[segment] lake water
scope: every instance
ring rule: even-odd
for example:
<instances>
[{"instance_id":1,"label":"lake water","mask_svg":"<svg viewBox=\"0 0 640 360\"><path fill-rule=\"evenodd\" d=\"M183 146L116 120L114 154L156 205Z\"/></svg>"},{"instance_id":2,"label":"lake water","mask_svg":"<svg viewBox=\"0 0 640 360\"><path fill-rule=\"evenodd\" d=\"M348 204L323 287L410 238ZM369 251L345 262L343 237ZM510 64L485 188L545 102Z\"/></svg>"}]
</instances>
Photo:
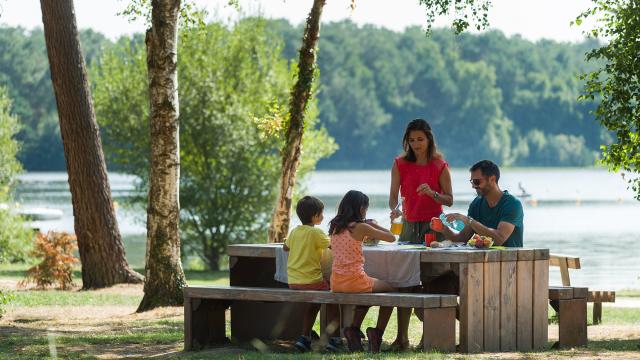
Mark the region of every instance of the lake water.
<instances>
[{"instance_id":1,"label":"lake water","mask_svg":"<svg viewBox=\"0 0 640 360\"><path fill-rule=\"evenodd\" d=\"M552 253L576 255L581 258L582 270L570 270L572 285L581 285L599 289L616 290L627 288L640 288L640 228L637 223L640 218L640 202L636 201L621 176L602 169L579 169L519 168L515 169L504 169L500 182L502 188L517 194L519 182L532 196L532 201L523 201L525 214L525 246L549 248ZM325 202L325 222L320 226L326 230L328 221L335 213L336 206L342 195L351 188L365 192L372 199L368 216L385 225L389 224L387 207L390 173L386 171L320 171L312 174L306 183L306 193L317 196ZM20 177L21 183L18 189L18 201L24 206L42 206L61 209L65 214L61 220L37 222L33 224L44 231L51 229L73 232L73 214L66 173L27 173ZM118 206L117 213L120 228L130 263L137 267L143 266L145 247L145 210ZM445 212L465 212L475 194L468 181L469 175L467 169L453 169L452 176L455 203L452 208L445 208ZM115 202L122 204L133 192L133 177L117 174L110 174L110 182ZM551 284L560 284L559 272L555 267L550 272Z\"/></svg>"}]
</instances>

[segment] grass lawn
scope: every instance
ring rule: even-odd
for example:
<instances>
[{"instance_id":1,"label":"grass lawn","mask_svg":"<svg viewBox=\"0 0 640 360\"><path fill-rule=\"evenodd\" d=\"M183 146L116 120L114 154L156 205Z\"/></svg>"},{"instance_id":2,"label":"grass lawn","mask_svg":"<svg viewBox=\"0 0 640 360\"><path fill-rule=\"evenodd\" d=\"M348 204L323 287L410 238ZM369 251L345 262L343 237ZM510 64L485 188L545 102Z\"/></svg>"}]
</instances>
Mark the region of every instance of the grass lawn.
<instances>
[{"instance_id":1,"label":"grass lawn","mask_svg":"<svg viewBox=\"0 0 640 360\"><path fill-rule=\"evenodd\" d=\"M0 359L40 359L53 357L73 359L116 358L126 357L147 358L151 357L198 359L280 359L284 358L307 359L329 358L334 359L378 358L399 359L438 359L446 357L440 354L428 354L414 350L402 353L360 354L327 354L320 350L309 354L297 354L290 342L238 344L196 352L183 353L183 313L180 307L158 309L137 315L135 310L142 296L142 285L119 285L109 289L86 291L74 290L66 291L11 288L15 298L7 308L7 313L0 321ZM481 358L522 359L575 358L612 358L625 359L638 357L640 349L640 307L615 307L603 304L603 324L588 328L590 342L586 348L557 351L551 350L542 352L468 355L454 354L452 358L463 359ZM189 284L228 284L228 272L187 271L186 276ZM0 286L6 287L22 279L27 266L20 265L0 266ZM413 316L409 332L412 345L416 345L420 338L422 324ZM387 346L393 341L397 330L395 313L385 333L384 340ZM374 326L377 316L377 308L372 308L362 327ZM549 328L550 344L557 338L557 324L551 324ZM640 291L629 291L630 297L635 297ZM75 272L75 282L80 284L79 273ZM592 310L589 305L589 319Z\"/></svg>"}]
</instances>

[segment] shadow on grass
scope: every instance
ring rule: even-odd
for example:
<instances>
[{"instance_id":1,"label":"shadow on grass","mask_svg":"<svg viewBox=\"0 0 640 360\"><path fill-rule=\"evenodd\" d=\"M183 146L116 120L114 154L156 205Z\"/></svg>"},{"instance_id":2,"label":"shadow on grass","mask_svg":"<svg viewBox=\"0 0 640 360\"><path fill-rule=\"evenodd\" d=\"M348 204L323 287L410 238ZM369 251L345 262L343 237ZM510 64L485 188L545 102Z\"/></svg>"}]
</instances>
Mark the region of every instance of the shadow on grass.
<instances>
[{"instance_id":1,"label":"shadow on grass","mask_svg":"<svg viewBox=\"0 0 640 360\"><path fill-rule=\"evenodd\" d=\"M617 351L640 351L640 339L612 339L610 340L598 340L594 341L590 340L587 345L588 350L603 350L616 352Z\"/></svg>"}]
</instances>

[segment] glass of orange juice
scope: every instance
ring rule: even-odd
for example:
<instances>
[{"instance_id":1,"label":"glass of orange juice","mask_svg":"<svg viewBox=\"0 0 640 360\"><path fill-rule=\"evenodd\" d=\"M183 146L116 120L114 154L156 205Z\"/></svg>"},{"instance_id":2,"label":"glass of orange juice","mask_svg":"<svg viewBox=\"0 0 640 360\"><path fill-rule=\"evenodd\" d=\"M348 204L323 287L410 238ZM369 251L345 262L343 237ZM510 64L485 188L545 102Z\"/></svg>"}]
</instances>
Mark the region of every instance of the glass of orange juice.
<instances>
[{"instance_id":1,"label":"glass of orange juice","mask_svg":"<svg viewBox=\"0 0 640 360\"><path fill-rule=\"evenodd\" d=\"M402 216L400 216L392 221L390 230L392 234L396 235L400 235L402 233L403 225L403 221Z\"/></svg>"}]
</instances>

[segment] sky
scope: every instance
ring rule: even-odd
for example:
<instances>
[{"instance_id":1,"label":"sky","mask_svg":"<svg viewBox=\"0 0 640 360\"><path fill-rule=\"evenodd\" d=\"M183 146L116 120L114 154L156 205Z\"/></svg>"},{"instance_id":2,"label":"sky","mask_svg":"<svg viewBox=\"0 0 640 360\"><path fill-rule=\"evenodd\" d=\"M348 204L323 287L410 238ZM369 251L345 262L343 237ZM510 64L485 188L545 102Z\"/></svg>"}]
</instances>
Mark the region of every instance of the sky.
<instances>
[{"instance_id":1,"label":"sky","mask_svg":"<svg viewBox=\"0 0 640 360\"><path fill-rule=\"evenodd\" d=\"M589 24L580 27L570 26L570 22L581 12L589 8L592 0L492 0L492 7L489 12L491 28L502 30L508 37L517 34L529 40L552 39L558 41L581 41L584 37L581 33L589 28ZM356 0L356 10L350 10L350 0L333 0L327 2L323 12L323 22L336 21L350 19L358 24L372 24L400 32L407 26L425 26L425 10L418 5L418 0ZM104 34L112 40L122 35L145 31L145 25L142 21L130 22L122 16L117 15L127 4L129 0L75 0L76 17L79 29L91 28ZM314 0L240 0L243 12L249 15L259 14L271 18L285 18L295 24L303 23ZM0 25L21 26L29 29L41 26L40 0L0 0ZM216 14L218 18L230 20L236 19L239 15L237 10L226 5L228 0L194 0L198 6L203 7L211 14ZM435 26L444 26L448 24L447 19L439 19Z\"/></svg>"}]
</instances>

